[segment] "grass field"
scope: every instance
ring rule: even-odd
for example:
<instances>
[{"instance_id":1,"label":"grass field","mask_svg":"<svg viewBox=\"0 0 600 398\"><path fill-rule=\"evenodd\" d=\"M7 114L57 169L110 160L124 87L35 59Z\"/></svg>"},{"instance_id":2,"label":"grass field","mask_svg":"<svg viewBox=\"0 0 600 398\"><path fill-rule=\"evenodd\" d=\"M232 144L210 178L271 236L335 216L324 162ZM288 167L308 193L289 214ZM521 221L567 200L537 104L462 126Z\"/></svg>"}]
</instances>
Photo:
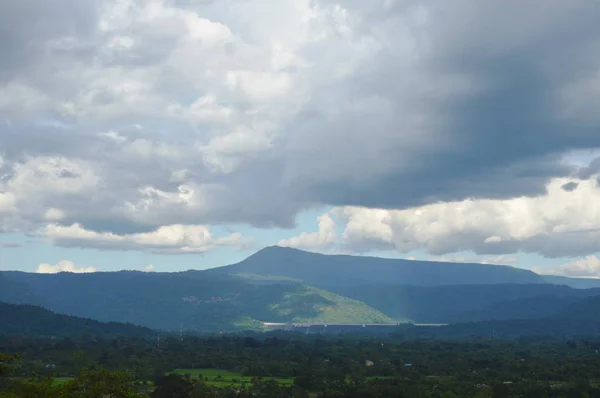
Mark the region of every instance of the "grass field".
<instances>
[{"instance_id":1,"label":"grass field","mask_svg":"<svg viewBox=\"0 0 600 398\"><path fill-rule=\"evenodd\" d=\"M53 381L53 385L58 386L64 384L69 381L73 379L73 377L55 377Z\"/></svg>"},{"instance_id":2,"label":"grass field","mask_svg":"<svg viewBox=\"0 0 600 398\"><path fill-rule=\"evenodd\" d=\"M215 369L175 369L172 373L184 375L188 374L193 378L198 378L201 374L206 384L217 387L226 387L230 386L235 387L242 387L245 383L250 384L252 380L252 377L242 375L238 373L225 370ZM281 385L285 386L289 386L293 384L294 380L293 378L272 378L266 377L261 380L274 380Z\"/></svg>"}]
</instances>

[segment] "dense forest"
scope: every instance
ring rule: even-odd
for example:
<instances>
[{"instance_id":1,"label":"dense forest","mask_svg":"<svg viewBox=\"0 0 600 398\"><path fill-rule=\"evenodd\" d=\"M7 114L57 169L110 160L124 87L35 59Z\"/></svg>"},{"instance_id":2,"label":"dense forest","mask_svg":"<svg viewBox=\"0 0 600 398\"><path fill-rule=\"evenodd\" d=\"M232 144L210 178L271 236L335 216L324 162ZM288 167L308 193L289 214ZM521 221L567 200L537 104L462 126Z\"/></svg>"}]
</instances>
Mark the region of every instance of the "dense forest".
<instances>
[{"instance_id":1,"label":"dense forest","mask_svg":"<svg viewBox=\"0 0 600 398\"><path fill-rule=\"evenodd\" d=\"M160 339L133 338L125 337L116 339L88 338L27 339L3 337L0 341L1 363L0 397L63 396L86 397L98 396L205 397L255 396L264 397L550 397L600 397L600 339L583 337L574 339L531 337L509 340L483 338L466 341L443 341L427 339L407 339L404 335L377 336L357 335L335 336L315 336L281 332L251 334L204 336L164 336Z\"/></svg>"},{"instance_id":2,"label":"dense forest","mask_svg":"<svg viewBox=\"0 0 600 398\"><path fill-rule=\"evenodd\" d=\"M71 337L95 335L109 338L114 337L128 336L132 337L153 336L157 333L150 329L135 325L113 322L101 322L89 319L76 317L55 313L40 307L29 305L17 305L0 302L0 335L9 336L13 335L32 337L47 337L51 336L58 337L67 336Z\"/></svg>"}]
</instances>

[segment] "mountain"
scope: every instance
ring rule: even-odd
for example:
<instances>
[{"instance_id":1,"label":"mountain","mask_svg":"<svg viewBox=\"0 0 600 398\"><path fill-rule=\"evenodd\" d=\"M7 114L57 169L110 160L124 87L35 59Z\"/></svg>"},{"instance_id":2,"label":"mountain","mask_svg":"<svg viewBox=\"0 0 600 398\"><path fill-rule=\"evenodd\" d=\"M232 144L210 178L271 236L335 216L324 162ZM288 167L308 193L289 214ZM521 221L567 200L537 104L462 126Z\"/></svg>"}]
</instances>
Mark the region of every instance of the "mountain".
<instances>
[{"instance_id":1,"label":"mountain","mask_svg":"<svg viewBox=\"0 0 600 398\"><path fill-rule=\"evenodd\" d=\"M455 316L452 324L435 328L423 328L407 325L400 326L398 330L407 338L427 338L458 339L478 337L519 338L526 336L544 336L561 338L579 336L597 336L600 332L600 295L596 294L579 299L574 296L539 296L515 300L509 300L488 306L480 310Z\"/></svg>"},{"instance_id":2,"label":"mountain","mask_svg":"<svg viewBox=\"0 0 600 398\"><path fill-rule=\"evenodd\" d=\"M20 304L20 303L37 305L42 303L42 299L36 295L28 285L14 278L9 278L9 272L0 272L0 301L3 301Z\"/></svg>"},{"instance_id":3,"label":"mountain","mask_svg":"<svg viewBox=\"0 0 600 398\"><path fill-rule=\"evenodd\" d=\"M337 286L352 286L368 283L388 285L395 284L424 286L491 284L540 284L545 283L542 277L530 271L507 266L406 260L344 255L324 255L283 247L273 246L263 249L239 263L210 270L213 274L251 274L277 276L296 279L308 284L326 289Z\"/></svg>"},{"instance_id":4,"label":"mountain","mask_svg":"<svg viewBox=\"0 0 600 398\"><path fill-rule=\"evenodd\" d=\"M330 288L334 292L363 302L370 306L379 310L394 318L414 320L419 323L447 323L463 321L472 321L506 319L517 319L525 317L528 313L537 318L546 306L551 309L560 308L548 306L550 302L562 306L588 296L600 294L600 289L588 290L581 290L568 287L548 284L506 284L484 285L452 285L431 287L381 284L361 284L353 286L342 286Z\"/></svg>"},{"instance_id":5,"label":"mountain","mask_svg":"<svg viewBox=\"0 0 600 398\"><path fill-rule=\"evenodd\" d=\"M542 277L532 272L505 266L430 262L350 256L316 254L288 248L270 247L256 253L240 263L204 271L190 271L174 273L149 273L129 271L82 274L65 273L53 274L34 274L10 271L0 272L0 301L41 306L58 313L104 321L126 322L154 329L179 330L182 325L185 331L211 332L222 330L260 329L262 322L330 323L394 323L405 320L417 323L447 323L556 318L564 319L564 314L580 314L583 319L592 319L600 307L592 297L600 296L600 289L575 289L563 283L547 283Z\"/></svg>"},{"instance_id":6,"label":"mountain","mask_svg":"<svg viewBox=\"0 0 600 398\"><path fill-rule=\"evenodd\" d=\"M523 338L528 336L543 337L557 338L562 340L576 336L588 337L600 334L600 320L575 319L567 322L563 319L555 318L545 318L543 319L522 319L460 323L437 327L400 326L395 333L401 335L407 339L447 339L451 340L466 339L471 340L480 338L517 339Z\"/></svg>"},{"instance_id":7,"label":"mountain","mask_svg":"<svg viewBox=\"0 0 600 398\"><path fill-rule=\"evenodd\" d=\"M239 263L206 271L214 275L229 275L253 279L262 283L291 283L300 281L364 303L394 319L405 319L420 323L447 323L555 318L558 311L591 296L600 296L600 288L583 288L597 286L589 281L580 279L541 276L531 271L506 266L492 265L417 261L342 255L324 255L275 246L263 249Z\"/></svg>"},{"instance_id":8,"label":"mountain","mask_svg":"<svg viewBox=\"0 0 600 398\"><path fill-rule=\"evenodd\" d=\"M579 289L600 288L600 279L592 278L575 278L562 276L548 275L540 275L547 283L558 285L564 285Z\"/></svg>"},{"instance_id":9,"label":"mountain","mask_svg":"<svg viewBox=\"0 0 600 398\"><path fill-rule=\"evenodd\" d=\"M0 302L0 335L9 336L32 337L76 337L81 336L110 337L124 336L129 337L154 337L157 333L150 329L133 325L113 322L109 323L104 323L88 319L58 314L36 306L11 304Z\"/></svg>"},{"instance_id":10,"label":"mountain","mask_svg":"<svg viewBox=\"0 0 600 398\"><path fill-rule=\"evenodd\" d=\"M557 310L557 317L569 320L596 320L600 321L600 295L597 295L584 298L578 301L572 303Z\"/></svg>"},{"instance_id":11,"label":"mountain","mask_svg":"<svg viewBox=\"0 0 600 398\"><path fill-rule=\"evenodd\" d=\"M310 322L371 323L394 322L391 318L361 302L296 282L257 284L243 278L199 272L165 273L148 273L128 271L83 274L64 273L54 274L34 274L19 272L0 272L4 285L20 287L9 291L0 290L0 300L13 303L35 304L59 313L90 318L101 321L127 322L155 329L178 330L182 324L186 331L210 331L260 328L260 322Z\"/></svg>"},{"instance_id":12,"label":"mountain","mask_svg":"<svg viewBox=\"0 0 600 398\"><path fill-rule=\"evenodd\" d=\"M496 303L474 310L463 312L449 317L448 321L453 323L466 322L499 321L506 320L527 319L531 320L538 319L547 319L562 318L558 313L571 305L581 300L576 296L541 295L513 300L508 300Z\"/></svg>"}]
</instances>

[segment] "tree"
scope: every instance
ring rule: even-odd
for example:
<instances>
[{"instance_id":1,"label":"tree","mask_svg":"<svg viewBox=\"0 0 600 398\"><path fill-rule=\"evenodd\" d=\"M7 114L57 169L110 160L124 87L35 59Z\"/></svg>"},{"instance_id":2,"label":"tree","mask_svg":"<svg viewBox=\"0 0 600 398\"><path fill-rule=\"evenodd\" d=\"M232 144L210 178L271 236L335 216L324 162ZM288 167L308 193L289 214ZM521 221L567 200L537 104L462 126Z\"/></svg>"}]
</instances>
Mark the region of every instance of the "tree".
<instances>
[{"instance_id":1,"label":"tree","mask_svg":"<svg viewBox=\"0 0 600 398\"><path fill-rule=\"evenodd\" d=\"M158 379L156 384L156 388L150 396L154 398L189 398L194 386L190 380L180 375L174 374L170 374Z\"/></svg>"},{"instance_id":2,"label":"tree","mask_svg":"<svg viewBox=\"0 0 600 398\"><path fill-rule=\"evenodd\" d=\"M118 371L109 371L105 369L101 369L97 371L91 371L84 369L72 380L57 388L61 397L66 396L76 398L94 398L99 397L122 398L134 398L142 396L133 391L130 376L126 373Z\"/></svg>"},{"instance_id":3,"label":"tree","mask_svg":"<svg viewBox=\"0 0 600 398\"><path fill-rule=\"evenodd\" d=\"M53 387L53 377L49 377L39 380L32 379L28 380L16 380L11 383L8 391L13 394L14 397L26 397L49 398L59 398L63 396L57 389ZM6 396L0 395L1 398ZM9 397L12 395L5 395Z\"/></svg>"},{"instance_id":4,"label":"tree","mask_svg":"<svg viewBox=\"0 0 600 398\"><path fill-rule=\"evenodd\" d=\"M6 378L10 373L11 369L10 367L10 363L18 359L18 356L14 355L9 355L4 353L0 353L0 398L17 397L11 392L2 392L8 383L8 379Z\"/></svg>"},{"instance_id":5,"label":"tree","mask_svg":"<svg viewBox=\"0 0 600 398\"><path fill-rule=\"evenodd\" d=\"M10 369L8 364L12 362L19 359L19 355L11 355L3 353L0 353L0 377L2 377L8 374Z\"/></svg>"}]
</instances>

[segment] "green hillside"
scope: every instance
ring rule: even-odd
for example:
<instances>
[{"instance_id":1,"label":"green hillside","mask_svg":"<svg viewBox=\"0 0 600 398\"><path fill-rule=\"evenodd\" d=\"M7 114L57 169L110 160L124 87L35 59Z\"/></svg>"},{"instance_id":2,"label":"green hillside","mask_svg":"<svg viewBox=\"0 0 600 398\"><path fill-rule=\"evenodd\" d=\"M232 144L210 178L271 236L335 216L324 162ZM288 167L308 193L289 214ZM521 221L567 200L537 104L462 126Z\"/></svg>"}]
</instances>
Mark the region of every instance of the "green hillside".
<instances>
[{"instance_id":1,"label":"green hillside","mask_svg":"<svg viewBox=\"0 0 600 398\"><path fill-rule=\"evenodd\" d=\"M359 301L350 299L327 291L310 287L304 287L303 291L295 291L285 294L282 301L271 305L270 309L275 314L279 321L307 323L391 323L396 322L391 318Z\"/></svg>"},{"instance_id":2,"label":"green hillside","mask_svg":"<svg viewBox=\"0 0 600 398\"><path fill-rule=\"evenodd\" d=\"M262 322L388 323L393 321L389 317L363 303L292 281L271 281L267 284L235 276L215 275L203 272L160 273L124 272L108 272L88 274L77 274L63 273L51 275L16 272L0 273L5 283L20 285L22 294L14 291L9 295L0 290L0 300L13 303L37 304L59 313L105 321L126 322L155 329L176 330L183 326L186 332L231 331L245 329L259 329Z\"/></svg>"}]
</instances>

